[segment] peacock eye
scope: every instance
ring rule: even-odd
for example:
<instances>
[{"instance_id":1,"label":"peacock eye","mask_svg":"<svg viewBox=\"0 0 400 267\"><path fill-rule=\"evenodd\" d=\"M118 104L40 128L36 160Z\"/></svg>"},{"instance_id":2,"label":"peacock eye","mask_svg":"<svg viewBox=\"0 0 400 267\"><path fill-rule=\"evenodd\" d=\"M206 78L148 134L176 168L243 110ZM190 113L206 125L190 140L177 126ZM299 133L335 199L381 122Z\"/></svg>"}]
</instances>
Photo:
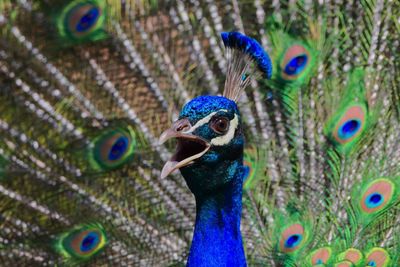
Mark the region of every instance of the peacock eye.
<instances>
[{"instance_id":1,"label":"peacock eye","mask_svg":"<svg viewBox=\"0 0 400 267\"><path fill-rule=\"evenodd\" d=\"M55 242L55 247L57 251L63 255L68 258L73 258L79 260L85 260L89 259L96 254L103 250L107 243L107 239L105 231L102 226L97 224L91 225L85 225L81 227L74 229L69 232L63 233Z\"/></svg>"},{"instance_id":2,"label":"peacock eye","mask_svg":"<svg viewBox=\"0 0 400 267\"><path fill-rule=\"evenodd\" d=\"M325 264L329 261L332 256L332 249L329 247L321 247L323 248L319 248L311 252L310 257L310 263L312 266L321 264Z\"/></svg>"},{"instance_id":3,"label":"peacock eye","mask_svg":"<svg viewBox=\"0 0 400 267\"><path fill-rule=\"evenodd\" d=\"M374 247L367 253L365 259L366 257L367 266L381 267L388 266L391 261L389 253L384 249L379 247Z\"/></svg>"},{"instance_id":4,"label":"peacock eye","mask_svg":"<svg viewBox=\"0 0 400 267\"><path fill-rule=\"evenodd\" d=\"M216 133L220 134L224 134L228 131L229 127L229 121L227 118L223 117L215 117L217 118L212 119L210 126Z\"/></svg>"},{"instance_id":5,"label":"peacock eye","mask_svg":"<svg viewBox=\"0 0 400 267\"><path fill-rule=\"evenodd\" d=\"M301 78L302 74L306 73L311 61L310 53L306 46L298 44L295 44L288 48L285 53L281 62L281 66L280 66L282 70L280 75L285 81L289 81L296 80Z\"/></svg>"},{"instance_id":6,"label":"peacock eye","mask_svg":"<svg viewBox=\"0 0 400 267\"><path fill-rule=\"evenodd\" d=\"M107 18L108 6L104 0L76 0L72 1L63 1L68 3L64 7L57 10L58 14L55 15L57 29L60 37L65 39L66 43L72 42L95 41L107 37L106 29L105 29Z\"/></svg>"},{"instance_id":7,"label":"peacock eye","mask_svg":"<svg viewBox=\"0 0 400 267\"><path fill-rule=\"evenodd\" d=\"M361 195L360 204L362 211L368 214L375 213L382 210L389 205L393 199L394 193L396 189L393 183L389 180L385 178L381 178L374 181L369 184L363 191Z\"/></svg>"}]
</instances>

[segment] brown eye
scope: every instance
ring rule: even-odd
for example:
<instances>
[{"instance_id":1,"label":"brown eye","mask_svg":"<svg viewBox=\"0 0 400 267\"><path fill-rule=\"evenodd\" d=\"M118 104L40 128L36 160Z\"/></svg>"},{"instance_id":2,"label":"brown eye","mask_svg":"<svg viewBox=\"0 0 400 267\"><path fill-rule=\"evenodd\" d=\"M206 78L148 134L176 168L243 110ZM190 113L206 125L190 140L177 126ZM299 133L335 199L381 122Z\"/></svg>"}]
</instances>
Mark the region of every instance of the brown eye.
<instances>
[{"instance_id":1,"label":"brown eye","mask_svg":"<svg viewBox=\"0 0 400 267\"><path fill-rule=\"evenodd\" d=\"M229 121L227 118L223 117L217 117L211 121L211 125L210 125L212 129L216 132L220 134L222 134L226 133L229 127Z\"/></svg>"}]
</instances>

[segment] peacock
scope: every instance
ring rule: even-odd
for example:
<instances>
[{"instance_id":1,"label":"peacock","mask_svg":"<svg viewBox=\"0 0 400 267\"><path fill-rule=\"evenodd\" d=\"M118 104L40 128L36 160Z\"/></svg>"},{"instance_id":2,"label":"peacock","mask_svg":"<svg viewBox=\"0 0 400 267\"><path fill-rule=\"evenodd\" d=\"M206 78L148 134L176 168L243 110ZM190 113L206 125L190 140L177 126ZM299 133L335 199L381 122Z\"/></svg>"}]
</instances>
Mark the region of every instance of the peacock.
<instances>
[{"instance_id":1,"label":"peacock","mask_svg":"<svg viewBox=\"0 0 400 267\"><path fill-rule=\"evenodd\" d=\"M254 266L295 267L320 266L350 267L367 266L400 267L400 2L389 0L332 1L288 0L236 0L144 1L122 0L0 0L0 266Z\"/></svg>"}]
</instances>

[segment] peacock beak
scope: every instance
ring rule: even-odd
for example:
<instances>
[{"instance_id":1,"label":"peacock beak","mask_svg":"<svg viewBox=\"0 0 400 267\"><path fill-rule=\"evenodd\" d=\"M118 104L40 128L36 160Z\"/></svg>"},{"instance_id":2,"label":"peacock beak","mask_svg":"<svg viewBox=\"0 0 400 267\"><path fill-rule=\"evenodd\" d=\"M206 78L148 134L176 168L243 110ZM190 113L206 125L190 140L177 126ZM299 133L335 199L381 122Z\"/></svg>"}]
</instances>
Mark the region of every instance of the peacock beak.
<instances>
[{"instance_id":1,"label":"peacock beak","mask_svg":"<svg viewBox=\"0 0 400 267\"><path fill-rule=\"evenodd\" d=\"M171 159L166 162L161 172L161 178L164 178L170 174L174 171L185 166L192 164L197 159L204 155L209 149L211 145L206 141L200 137L197 136L192 133L193 129L188 119L185 118L177 121L168 129L162 133L160 137L159 142L161 144L172 138L177 139L177 145L176 150Z\"/></svg>"}]
</instances>

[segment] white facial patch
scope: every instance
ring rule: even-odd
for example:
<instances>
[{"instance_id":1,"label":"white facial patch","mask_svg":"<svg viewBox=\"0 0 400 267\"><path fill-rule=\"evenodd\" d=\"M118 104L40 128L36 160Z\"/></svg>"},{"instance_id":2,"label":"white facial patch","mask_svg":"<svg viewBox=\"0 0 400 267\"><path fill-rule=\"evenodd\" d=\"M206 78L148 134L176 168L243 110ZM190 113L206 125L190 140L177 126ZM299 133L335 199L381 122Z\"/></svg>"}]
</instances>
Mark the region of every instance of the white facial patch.
<instances>
[{"instance_id":1,"label":"white facial patch","mask_svg":"<svg viewBox=\"0 0 400 267\"><path fill-rule=\"evenodd\" d=\"M201 119L193 126L187 131L183 133L191 133L197 129L198 128L208 123L214 115L221 111L228 112L226 109L222 109L215 112L213 112L208 115L202 119Z\"/></svg>"},{"instance_id":2,"label":"white facial patch","mask_svg":"<svg viewBox=\"0 0 400 267\"><path fill-rule=\"evenodd\" d=\"M239 123L238 116L235 114L233 119L230 122L229 130L228 131L225 135L217 137L211 140L210 145L220 146L228 144L233 138ZM223 111L224 112L229 112L225 109L222 109L215 112L213 112L201 119L193 126L187 131L183 132L186 133L191 133L197 129L198 128L204 125L209 123L213 116L219 112Z\"/></svg>"},{"instance_id":3,"label":"white facial patch","mask_svg":"<svg viewBox=\"0 0 400 267\"><path fill-rule=\"evenodd\" d=\"M225 135L217 137L212 139L210 143L213 145L218 146L226 145L227 144L233 139L234 135L239 123L238 118L239 117L235 114L233 119L230 122L229 130L228 131Z\"/></svg>"}]
</instances>

